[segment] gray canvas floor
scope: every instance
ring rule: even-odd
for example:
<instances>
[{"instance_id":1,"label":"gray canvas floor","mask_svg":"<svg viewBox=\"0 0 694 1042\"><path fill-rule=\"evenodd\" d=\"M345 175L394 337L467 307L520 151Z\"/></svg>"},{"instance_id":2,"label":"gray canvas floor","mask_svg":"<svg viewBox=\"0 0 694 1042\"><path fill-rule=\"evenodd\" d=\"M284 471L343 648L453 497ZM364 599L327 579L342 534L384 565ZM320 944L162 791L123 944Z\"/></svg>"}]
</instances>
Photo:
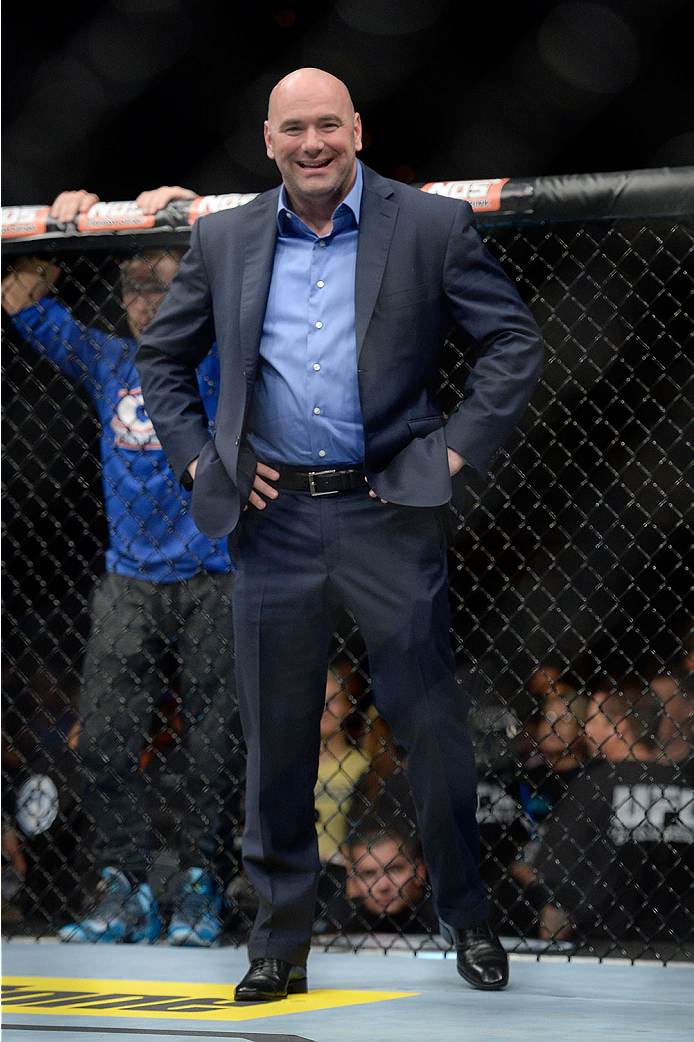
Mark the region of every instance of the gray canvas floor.
<instances>
[{"instance_id":1,"label":"gray canvas floor","mask_svg":"<svg viewBox=\"0 0 694 1042\"><path fill-rule=\"evenodd\" d=\"M388 954L312 953L309 965L310 995L261 1006L233 1007L229 988L244 974L247 963L245 951L232 948L202 950L139 946L79 946L13 941L2 946L3 1003L2 1036L6 1042L156 1042L161 1039L201 1042L231 1038L262 1042L468 1042L559 1040L565 1042L594 1039L624 1042L652 1038L661 1042L694 1040L694 964L628 963L554 957L511 956L511 984L505 992L489 994L473 991L458 978L452 958ZM408 993L399 997L374 997L374 993Z\"/></svg>"}]
</instances>

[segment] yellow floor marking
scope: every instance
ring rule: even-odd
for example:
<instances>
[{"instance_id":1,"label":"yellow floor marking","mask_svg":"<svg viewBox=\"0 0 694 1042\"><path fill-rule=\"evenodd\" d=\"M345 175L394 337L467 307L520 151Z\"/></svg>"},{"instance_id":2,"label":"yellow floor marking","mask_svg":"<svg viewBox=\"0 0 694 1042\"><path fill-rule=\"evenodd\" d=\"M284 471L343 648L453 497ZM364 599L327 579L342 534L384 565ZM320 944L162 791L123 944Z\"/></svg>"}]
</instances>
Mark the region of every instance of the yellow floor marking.
<instances>
[{"instance_id":1,"label":"yellow floor marking","mask_svg":"<svg viewBox=\"0 0 694 1042\"><path fill-rule=\"evenodd\" d=\"M238 1021L403 998L417 993L407 992L317 989L276 1002L253 1004L234 1004L234 986L188 982L111 980L86 978L19 977L2 977L2 1008L4 1012L31 1013L45 1015L72 1015L218 1021Z\"/></svg>"}]
</instances>

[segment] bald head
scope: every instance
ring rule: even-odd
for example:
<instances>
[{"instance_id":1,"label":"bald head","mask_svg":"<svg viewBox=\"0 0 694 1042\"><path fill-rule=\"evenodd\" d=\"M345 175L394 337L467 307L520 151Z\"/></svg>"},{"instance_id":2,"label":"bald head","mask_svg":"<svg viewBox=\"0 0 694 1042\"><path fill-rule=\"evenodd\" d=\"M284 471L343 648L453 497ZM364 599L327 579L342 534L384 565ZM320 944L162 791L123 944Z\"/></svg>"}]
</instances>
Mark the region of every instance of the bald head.
<instances>
[{"instance_id":1,"label":"bald head","mask_svg":"<svg viewBox=\"0 0 694 1042\"><path fill-rule=\"evenodd\" d=\"M303 68L290 73L279 82L270 94L267 120L263 126L268 157L275 161L282 176L291 207L318 235L330 230L332 214L354 185L357 169L356 154L362 147L361 122L345 84L333 75L319 69Z\"/></svg>"},{"instance_id":2,"label":"bald head","mask_svg":"<svg viewBox=\"0 0 694 1042\"><path fill-rule=\"evenodd\" d=\"M348 89L344 83L336 77L321 69L308 67L295 70L284 77L278 82L270 93L268 107L268 121L272 123L274 113L279 105L286 99L291 100L306 95L313 97L318 96L323 92L328 91L341 96L349 111L354 115L354 106Z\"/></svg>"}]
</instances>

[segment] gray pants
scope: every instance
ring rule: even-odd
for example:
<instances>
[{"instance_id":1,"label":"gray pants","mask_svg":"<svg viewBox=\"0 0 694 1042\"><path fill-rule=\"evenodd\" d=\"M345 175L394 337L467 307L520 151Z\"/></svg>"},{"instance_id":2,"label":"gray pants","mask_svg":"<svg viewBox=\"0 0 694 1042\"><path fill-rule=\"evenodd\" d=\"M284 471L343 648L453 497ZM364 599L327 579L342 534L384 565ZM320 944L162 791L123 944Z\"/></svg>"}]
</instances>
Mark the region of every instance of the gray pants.
<instances>
[{"instance_id":1,"label":"gray pants","mask_svg":"<svg viewBox=\"0 0 694 1042\"><path fill-rule=\"evenodd\" d=\"M181 868L218 863L229 839L223 819L238 792L242 766L234 674L231 602L234 574L204 573L179 583L159 584L108 573L98 581L92 593L91 630L85 654L80 705L79 755L86 777L84 807L94 823L92 857L97 867L111 865L138 874L146 873L154 851L163 844L157 811L175 805L178 824L176 840ZM182 735L162 756L157 753L145 771L140 766L140 753L146 747L155 711L170 687L169 674L177 674L176 692L180 700Z\"/></svg>"}]
</instances>

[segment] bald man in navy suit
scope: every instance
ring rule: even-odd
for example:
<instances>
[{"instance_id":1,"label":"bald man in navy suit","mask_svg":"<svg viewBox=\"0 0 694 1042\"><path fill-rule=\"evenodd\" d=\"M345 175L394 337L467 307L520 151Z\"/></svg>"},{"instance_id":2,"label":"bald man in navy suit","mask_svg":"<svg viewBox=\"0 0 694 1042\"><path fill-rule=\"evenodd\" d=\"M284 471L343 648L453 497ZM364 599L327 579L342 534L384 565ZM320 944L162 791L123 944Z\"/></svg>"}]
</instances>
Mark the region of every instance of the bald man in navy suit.
<instances>
[{"instance_id":1,"label":"bald man in navy suit","mask_svg":"<svg viewBox=\"0 0 694 1042\"><path fill-rule=\"evenodd\" d=\"M438 916L458 951L458 971L475 988L497 991L508 983L507 955L487 921L488 899L479 872L474 754L466 723L469 695L455 680L448 598L446 516L454 485L464 485L466 465L485 476L489 461L523 415L545 355L541 333L511 282L480 241L468 203L434 196L379 176L359 162L362 127L345 84L320 69L300 69L286 76L272 91L264 130L267 155L276 162L283 184L241 207L200 218L168 298L141 339L137 357L145 403L174 472L193 489L192 510L199 528L212 537L228 534L237 569L234 601L237 681L248 759L243 862L260 902L249 940L250 969L235 991L238 1002L268 1000L307 990L306 969L319 869L313 801L329 639L335 613L348 606L367 644L376 706L408 753L408 771ZM452 328L460 329L476 353L459 407L445 417L437 397L442 346ZM222 375L216 429L211 438L194 373L216 339Z\"/></svg>"}]
</instances>

